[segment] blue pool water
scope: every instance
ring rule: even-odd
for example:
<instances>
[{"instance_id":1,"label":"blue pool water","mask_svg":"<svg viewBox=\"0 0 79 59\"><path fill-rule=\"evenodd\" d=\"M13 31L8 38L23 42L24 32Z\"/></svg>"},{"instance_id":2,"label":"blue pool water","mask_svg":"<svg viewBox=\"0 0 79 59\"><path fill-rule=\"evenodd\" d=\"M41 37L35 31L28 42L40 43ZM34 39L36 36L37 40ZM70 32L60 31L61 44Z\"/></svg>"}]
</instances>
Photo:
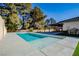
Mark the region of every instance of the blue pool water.
<instances>
[{"instance_id":1,"label":"blue pool water","mask_svg":"<svg viewBox=\"0 0 79 59\"><path fill-rule=\"evenodd\" d=\"M16 34L18 35L22 38L27 41L31 41L36 40L38 39L48 37L46 36L37 34L29 33L18 33L20 34Z\"/></svg>"}]
</instances>

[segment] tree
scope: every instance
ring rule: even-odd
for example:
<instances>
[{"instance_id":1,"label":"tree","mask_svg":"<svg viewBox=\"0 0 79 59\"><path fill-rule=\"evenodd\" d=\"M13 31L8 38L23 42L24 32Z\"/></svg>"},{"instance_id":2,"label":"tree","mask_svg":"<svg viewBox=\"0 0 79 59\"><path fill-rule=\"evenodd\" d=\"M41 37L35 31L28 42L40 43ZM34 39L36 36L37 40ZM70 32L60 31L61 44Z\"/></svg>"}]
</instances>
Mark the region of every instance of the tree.
<instances>
[{"instance_id":1,"label":"tree","mask_svg":"<svg viewBox=\"0 0 79 59\"><path fill-rule=\"evenodd\" d=\"M2 9L2 11L1 15L5 20L5 24L7 28L8 31L16 31L18 28L19 23L20 24L18 15L18 11L16 10L16 6L12 3L7 3L3 4L5 5Z\"/></svg>"},{"instance_id":2,"label":"tree","mask_svg":"<svg viewBox=\"0 0 79 59\"><path fill-rule=\"evenodd\" d=\"M19 24L22 23L23 26L21 27L24 28L25 27L25 20L26 20L28 14L30 14L31 4L30 3L3 3L5 6L4 7L3 6L2 7L0 6L0 11L2 12L0 14L5 19L5 24L6 24L7 30L11 31L11 30L13 31L12 28L15 29L15 30L18 29ZM23 18L23 21L22 22L20 21L21 17ZM20 15L21 17L18 16ZM13 26L15 26L14 28ZM11 27L12 26L12 27ZM16 28L15 28L16 27Z\"/></svg>"},{"instance_id":3,"label":"tree","mask_svg":"<svg viewBox=\"0 0 79 59\"><path fill-rule=\"evenodd\" d=\"M48 19L46 19L45 24L45 28L46 26L49 30L50 33L50 28L49 23L50 25L50 20Z\"/></svg>"},{"instance_id":4,"label":"tree","mask_svg":"<svg viewBox=\"0 0 79 59\"><path fill-rule=\"evenodd\" d=\"M12 25L12 29L14 30L11 31L15 31L18 30L18 25L19 27L20 21L18 15L18 10L17 12L15 4L11 3L7 3L9 4L5 4L9 7L9 13L10 11L9 15L10 25ZM9 29L8 28L8 30L9 30Z\"/></svg>"},{"instance_id":5,"label":"tree","mask_svg":"<svg viewBox=\"0 0 79 59\"><path fill-rule=\"evenodd\" d=\"M30 12L31 8L31 4L29 3L15 3L16 7L19 12L19 15L21 15L23 21L22 28L23 29L25 29L26 25L25 24L27 19L28 19Z\"/></svg>"},{"instance_id":6,"label":"tree","mask_svg":"<svg viewBox=\"0 0 79 59\"><path fill-rule=\"evenodd\" d=\"M50 21L49 19L46 19L45 23L47 27L49 25Z\"/></svg>"},{"instance_id":7,"label":"tree","mask_svg":"<svg viewBox=\"0 0 79 59\"><path fill-rule=\"evenodd\" d=\"M52 18L48 19L50 20L50 24L55 24L56 22L57 21Z\"/></svg>"},{"instance_id":8,"label":"tree","mask_svg":"<svg viewBox=\"0 0 79 59\"><path fill-rule=\"evenodd\" d=\"M52 18L50 18L45 21L46 25L46 26L49 30L50 33L50 27L51 29L50 24L55 24L57 22Z\"/></svg>"},{"instance_id":9,"label":"tree","mask_svg":"<svg viewBox=\"0 0 79 59\"><path fill-rule=\"evenodd\" d=\"M46 19L46 21L45 21L47 26L51 24L55 24L57 22L52 18L48 18L50 19Z\"/></svg>"},{"instance_id":10,"label":"tree","mask_svg":"<svg viewBox=\"0 0 79 59\"><path fill-rule=\"evenodd\" d=\"M29 29L30 25L30 23L33 21L31 20L33 19L29 18L26 23L25 25L26 27L24 28Z\"/></svg>"},{"instance_id":11,"label":"tree","mask_svg":"<svg viewBox=\"0 0 79 59\"><path fill-rule=\"evenodd\" d=\"M7 6L3 6L6 4L2 3L0 6L0 15L1 15L3 19L7 19L9 12L9 8Z\"/></svg>"},{"instance_id":12,"label":"tree","mask_svg":"<svg viewBox=\"0 0 79 59\"><path fill-rule=\"evenodd\" d=\"M33 20L32 21L31 26L36 27L34 26L39 27L37 25L39 24L39 26L41 25L38 23L40 23L41 20L43 23L44 18L46 17L43 13L41 9L37 7L35 7L35 8L31 10L30 15Z\"/></svg>"}]
</instances>

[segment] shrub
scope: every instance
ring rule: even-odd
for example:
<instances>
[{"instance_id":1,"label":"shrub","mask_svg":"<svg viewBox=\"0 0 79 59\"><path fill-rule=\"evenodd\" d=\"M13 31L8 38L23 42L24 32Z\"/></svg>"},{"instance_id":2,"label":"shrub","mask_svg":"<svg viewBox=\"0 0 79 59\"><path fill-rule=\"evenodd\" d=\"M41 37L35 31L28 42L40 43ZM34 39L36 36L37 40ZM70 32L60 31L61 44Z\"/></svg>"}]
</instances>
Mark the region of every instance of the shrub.
<instances>
[{"instance_id":1,"label":"shrub","mask_svg":"<svg viewBox=\"0 0 79 59\"><path fill-rule=\"evenodd\" d=\"M29 31L32 32L33 32L33 28L30 28Z\"/></svg>"}]
</instances>

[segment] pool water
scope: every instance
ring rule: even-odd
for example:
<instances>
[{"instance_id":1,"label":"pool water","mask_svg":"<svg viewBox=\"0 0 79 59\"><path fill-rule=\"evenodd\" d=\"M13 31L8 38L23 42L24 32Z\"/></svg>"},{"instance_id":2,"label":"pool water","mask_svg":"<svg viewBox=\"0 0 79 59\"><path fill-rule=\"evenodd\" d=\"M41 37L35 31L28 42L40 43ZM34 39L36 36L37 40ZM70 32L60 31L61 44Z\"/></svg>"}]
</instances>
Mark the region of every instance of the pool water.
<instances>
[{"instance_id":1,"label":"pool water","mask_svg":"<svg viewBox=\"0 0 79 59\"><path fill-rule=\"evenodd\" d=\"M18 35L22 38L27 41L31 41L36 40L38 39L48 37L46 36L37 34L27 33L19 33L21 34L16 34Z\"/></svg>"}]
</instances>

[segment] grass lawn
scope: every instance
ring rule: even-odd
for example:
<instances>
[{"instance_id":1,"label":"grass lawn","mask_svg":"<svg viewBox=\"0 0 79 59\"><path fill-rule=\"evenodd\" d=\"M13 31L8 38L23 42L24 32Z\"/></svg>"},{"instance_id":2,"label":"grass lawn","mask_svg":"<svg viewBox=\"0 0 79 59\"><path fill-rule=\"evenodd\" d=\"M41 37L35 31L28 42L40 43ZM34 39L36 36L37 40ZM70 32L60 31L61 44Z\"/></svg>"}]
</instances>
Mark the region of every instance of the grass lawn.
<instances>
[{"instance_id":1,"label":"grass lawn","mask_svg":"<svg viewBox=\"0 0 79 59\"><path fill-rule=\"evenodd\" d=\"M77 46L73 54L73 56L79 56L79 41L77 45Z\"/></svg>"}]
</instances>

